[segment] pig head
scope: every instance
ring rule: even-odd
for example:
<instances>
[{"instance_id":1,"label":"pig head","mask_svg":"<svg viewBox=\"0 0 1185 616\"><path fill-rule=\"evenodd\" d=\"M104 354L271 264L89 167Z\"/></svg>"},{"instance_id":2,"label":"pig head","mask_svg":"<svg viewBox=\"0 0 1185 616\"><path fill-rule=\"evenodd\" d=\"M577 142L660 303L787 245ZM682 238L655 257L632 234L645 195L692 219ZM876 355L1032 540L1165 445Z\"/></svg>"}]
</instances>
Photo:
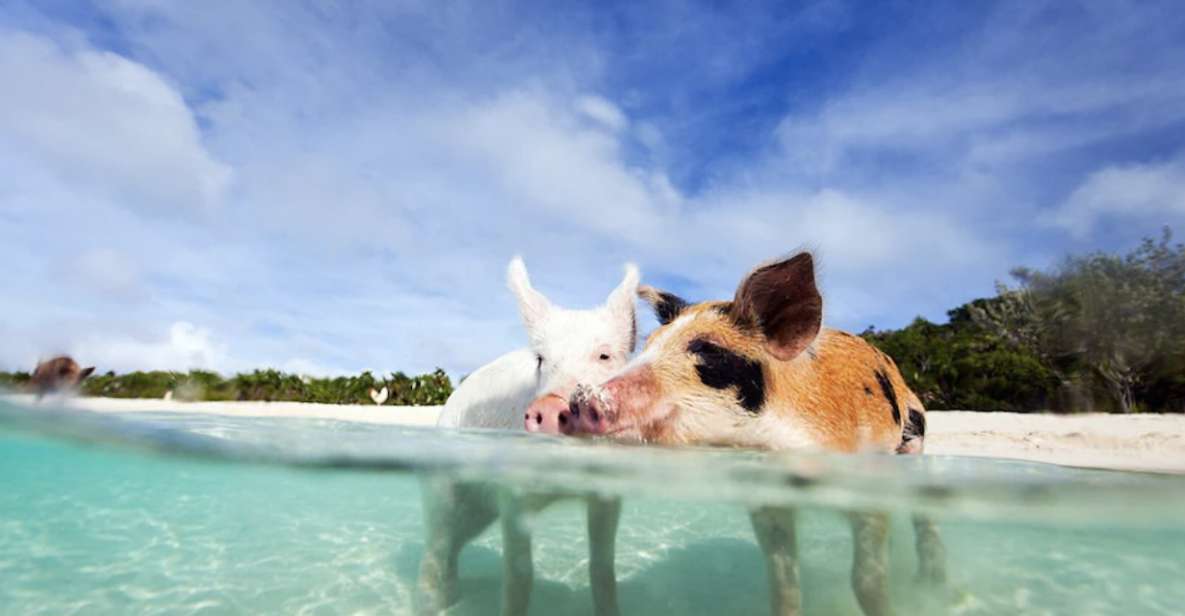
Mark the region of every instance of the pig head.
<instances>
[{"instance_id":1,"label":"pig head","mask_svg":"<svg viewBox=\"0 0 1185 616\"><path fill-rule=\"evenodd\" d=\"M83 368L72 358L68 356L59 356L51 359L39 362L30 378L30 386L35 394L40 396L59 391L65 391L75 388L84 380L94 372L94 366Z\"/></svg>"},{"instance_id":2,"label":"pig head","mask_svg":"<svg viewBox=\"0 0 1185 616\"><path fill-rule=\"evenodd\" d=\"M568 400L578 386L602 382L625 366L634 350L636 337L635 301L639 278L638 269L631 264L627 265L622 281L609 295L602 307L586 310L571 310L556 306L532 286L525 266L521 259L516 258L509 264L508 284L516 299L536 362L537 389L534 400L525 411L524 426L528 431L559 434L563 427L560 422L567 421Z\"/></svg>"},{"instance_id":3,"label":"pig head","mask_svg":"<svg viewBox=\"0 0 1185 616\"><path fill-rule=\"evenodd\" d=\"M902 441L902 405L919 407L891 360L859 337L822 327L822 299L815 283L813 257L807 252L757 268L740 283L732 300L690 304L673 295L642 286L638 294L653 306L660 322L643 349L625 368L599 385L578 388L569 401L569 409L556 420L565 434L605 435L618 439L671 444L713 444L771 449L822 448L843 451L872 449L893 451Z\"/></svg>"}]
</instances>

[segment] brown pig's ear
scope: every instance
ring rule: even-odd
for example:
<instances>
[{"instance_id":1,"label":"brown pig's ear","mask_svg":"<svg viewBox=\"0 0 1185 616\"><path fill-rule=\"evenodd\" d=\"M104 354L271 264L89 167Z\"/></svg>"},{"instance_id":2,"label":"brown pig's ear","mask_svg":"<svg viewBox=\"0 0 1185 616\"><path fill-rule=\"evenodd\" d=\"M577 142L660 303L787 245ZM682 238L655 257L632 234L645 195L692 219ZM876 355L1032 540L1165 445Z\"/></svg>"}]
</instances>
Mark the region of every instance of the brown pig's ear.
<instances>
[{"instance_id":1,"label":"brown pig's ear","mask_svg":"<svg viewBox=\"0 0 1185 616\"><path fill-rule=\"evenodd\" d=\"M674 320L689 304L681 298L673 294L662 291L648 285L640 285L637 292L639 297L651 305L660 324L665 325Z\"/></svg>"},{"instance_id":2,"label":"brown pig's ear","mask_svg":"<svg viewBox=\"0 0 1185 616\"><path fill-rule=\"evenodd\" d=\"M766 344L770 353L781 360L789 360L803 352L817 336L822 323L822 300L815 283L813 259L809 253L800 253L787 259L759 267L742 281L736 292L730 315L739 325L759 328L766 339Z\"/></svg>"},{"instance_id":3,"label":"brown pig's ear","mask_svg":"<svg viewBox=\"0 0 1185 616\"><path fill-rule=\"evenodd\" d=\"M89 376L94 372L95 368L94 366L90 366L85 368L80 371L79 377L79 381L83 380Z\"/></svg>"}]
</instances>

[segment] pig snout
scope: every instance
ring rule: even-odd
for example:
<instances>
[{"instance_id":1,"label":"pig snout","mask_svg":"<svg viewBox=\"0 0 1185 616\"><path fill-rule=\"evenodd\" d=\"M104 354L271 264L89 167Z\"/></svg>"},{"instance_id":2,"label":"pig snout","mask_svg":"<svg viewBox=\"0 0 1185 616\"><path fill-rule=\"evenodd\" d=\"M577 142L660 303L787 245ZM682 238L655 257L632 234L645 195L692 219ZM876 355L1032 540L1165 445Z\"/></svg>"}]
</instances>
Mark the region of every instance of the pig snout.
<instances>
[{"instance_id":1,"label":"pig snout","mask_svg":"<svg viewBox=\"0 0 1185 616\"><path fill-rule=\"evenodd\" d=\"M567 435L582 434L604 434L609 432L612 424L610 411L604 398L597 395L592 389L585 387L580 387L573 393L563 417L560 422L560 429L562 433Z\"/></svg>"},{"instance_id":2,"label":"pig snout","mask_svg":"<svg viewBox=\"0 0 1185 616\"><path fill-rule=\"evenodd\" d=\"M536 432L548 434L560 434L563 430L563 424L569 421L568 412L569 405L567 400L555 394L548 394L537 399L530 404L525 414L525 429L529 432Z\"/></svg>"},{"instance_id":3,"label":"pig snout","mask_svg":"<svg viewBox=\"0 0 1185 616\"><path fill-rule=\"evenodd\" d=\"M663 421L668 405L660 404L659 387L652 369L648 366L643 366L613 378L597 387L579 386L569 399L568 417L559 420L562 434L615 435L615 438L623 438L636 432L650 430L656 422Z\"/></svg>"}]
</instances>

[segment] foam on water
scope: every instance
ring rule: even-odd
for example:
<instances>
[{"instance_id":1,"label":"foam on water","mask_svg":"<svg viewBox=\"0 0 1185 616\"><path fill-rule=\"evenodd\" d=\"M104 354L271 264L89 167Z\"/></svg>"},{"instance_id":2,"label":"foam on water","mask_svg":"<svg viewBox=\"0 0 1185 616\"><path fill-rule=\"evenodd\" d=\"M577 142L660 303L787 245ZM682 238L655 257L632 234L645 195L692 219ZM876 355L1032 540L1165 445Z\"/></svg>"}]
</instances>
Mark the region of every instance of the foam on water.
<instances>
[{"instance_id":1,"label":"foam on water","mask_svg":"<svg viewBox=\"0 0 1185 616\"><path fill-rule=\"evenodd\" d=\"M848 585L851 543L840 509L885 509L897 514L892 540L893 600L900 612L991 614L1173 614L1185 607L1185 480L1178 477L1095 471L986 459L758 455L752 452L624 447L514 434L451 433L336 421L259 419L165 414L109 416L0 405L0 613L408 613L424 537L417 474L431 472L531 491L592 490L626 497L617 553L622 609L627 614L766 613L766 576L743 509L759 503L800 505L799 537L805 609L809 614L859 614ZM586 525L580 503L565 500L528 520L535 535L536 584L532 614L588 614ZM461 561L463 601L456 614L495 613L498 600L500 537L490 530L465 551ZM949 553L951 581L945 589L929 589L913 584L912 538L906 513L923 510L939 517Z\"/></svg>"}]
</instances>

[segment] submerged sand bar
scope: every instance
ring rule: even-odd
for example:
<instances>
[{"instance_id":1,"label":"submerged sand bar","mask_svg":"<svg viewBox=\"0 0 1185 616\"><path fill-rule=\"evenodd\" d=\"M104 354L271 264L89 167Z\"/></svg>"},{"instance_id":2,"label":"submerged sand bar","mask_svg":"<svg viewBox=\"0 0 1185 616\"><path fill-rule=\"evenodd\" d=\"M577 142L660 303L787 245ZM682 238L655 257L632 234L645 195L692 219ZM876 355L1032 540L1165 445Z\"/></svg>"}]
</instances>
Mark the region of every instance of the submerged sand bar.
<instances>
[{"instance_id":1,"label":"submerged sand bar","mask_svg":"<svg viewBox=\"0 0 1185 616\"><path fill-rule=\"evenodd\" d=\"M1093 468L1185 473L1185 415L1107 415L1099 414L1077 415L1027 414L998 412L932 411L927 414L929 424L926 442L927 454L978 456L1018 459ZM71 408L107 413L154 412L200 413L245 417L298 417L426 427L434 426L441 407L416 407L318 404L289 402L184 402L173 400L145 399L73 398L64 403ZM22 404L32 404L32 396L12 395L3 398Z\"/></svg>"}]
</instances>

